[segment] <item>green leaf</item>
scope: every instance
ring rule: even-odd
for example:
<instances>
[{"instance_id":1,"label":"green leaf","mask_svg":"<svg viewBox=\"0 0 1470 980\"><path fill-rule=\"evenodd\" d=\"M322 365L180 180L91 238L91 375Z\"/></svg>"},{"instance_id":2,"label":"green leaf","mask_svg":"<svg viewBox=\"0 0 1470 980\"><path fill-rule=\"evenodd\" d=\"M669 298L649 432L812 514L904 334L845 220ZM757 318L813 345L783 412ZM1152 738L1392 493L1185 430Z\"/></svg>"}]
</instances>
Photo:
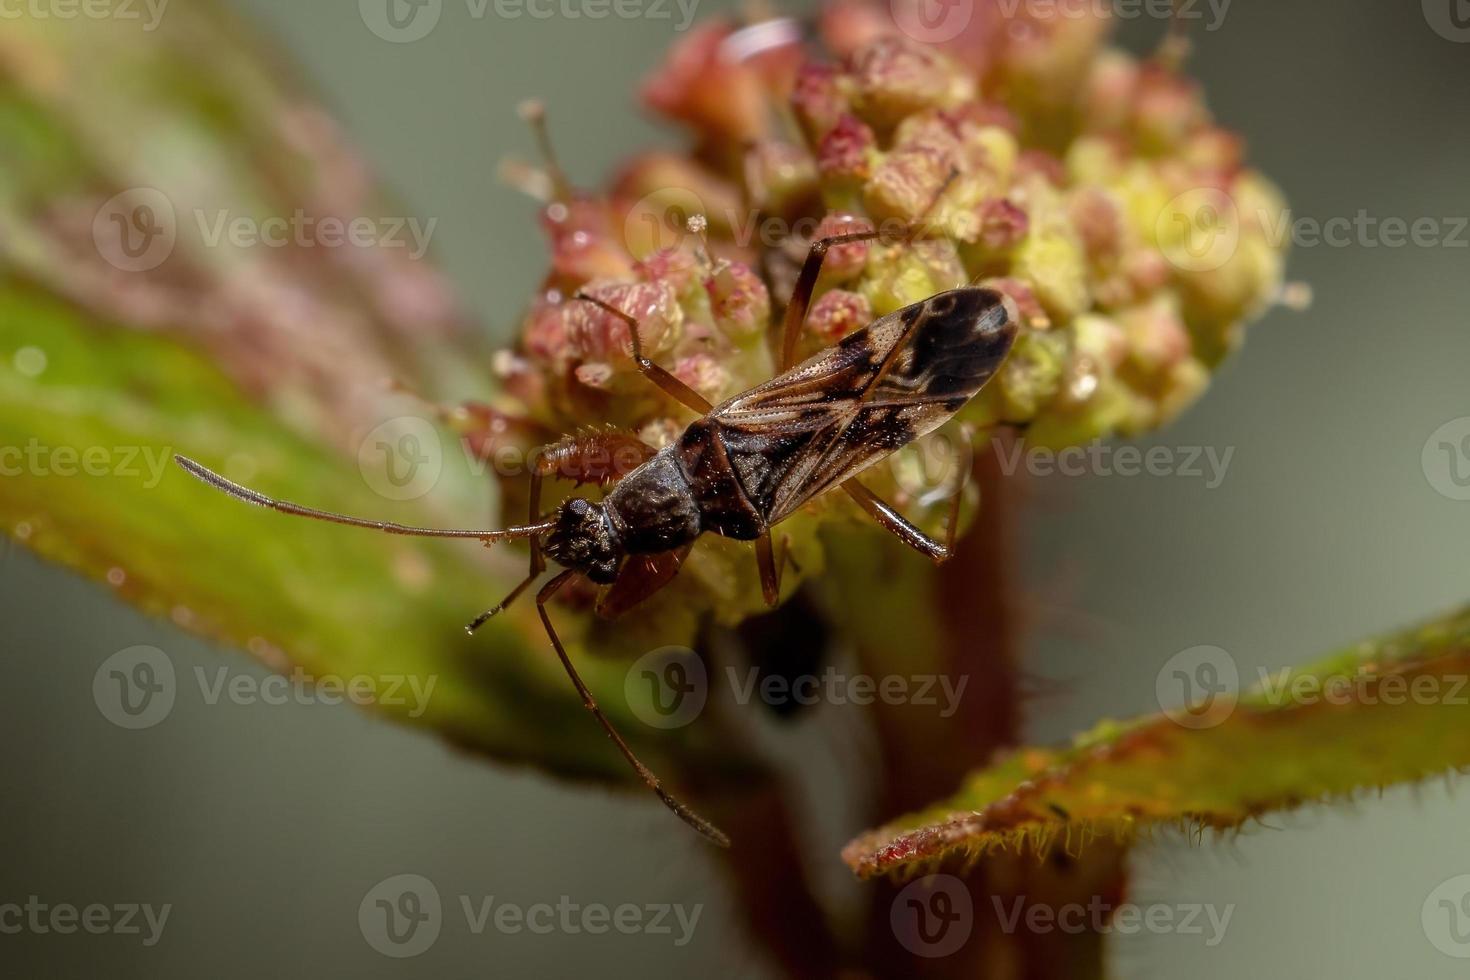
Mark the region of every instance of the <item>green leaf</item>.
<instances>
[{"instance_id":1,"label":"green leaf","mask_svg":"<svg viewBox=\"0 0 1470 980\"><path fill-rule=\"evenodd\" d=\"M216 4L198 3L173 12L145 39L120 36L117 21L10 19L0 37L0 528L39 554L109 585L125 600L191 630L246 649L274 668L347 683L362 678L372 706L473 750L572 776L628 781L628 768L585 711L551 650L530 596L471 639L462 626L505 595L524 574L525 557L515 549L391 537L252 509L195 481L171 462L178 452L274 496L373 518L442 526L486 527L493 517L489 472L474 467L434 411L390 382L447 404L491 390L488 365L442 276L402 248L316 240L323 220L408 218L376 187L326 115L294 87L276 57ZM609 717L650 764L675 762L710 778L750 771L738 752L713 752L705 725L664 733L640 722L623 694L627 666L582 655L587 617L566 606L552 613ZM399 416L409 416L442 473L417 499L403 500L357 459ZM212 234L225 221L309 218L306 235L276 247ZM134 267L117 250L118 225L171 228L170 246ZM404 696L411 683L428 698Z\"/></svg>"},{"instance_id":2,"label":"green leaf","mask_svg":"<svg viewBox=\"0 0 1470 980\"><path fill-rule=\"evenodd\" d=\"M478 544L424 542L296 519L243 505L202 485L172 463L176 451L243 477L272 494L392 519L424 518L419 508L388 501L371 490L356 466L291 434L244 397L200 355L160 338L96 328L73 309L34 288L11 282L0 289L0 524L38 554L111 584L128 601L190 629L249 650L277 669L297 664L311 677L366 678L383 697L378 707L406 722L435 729L459 744L504 759L531 761L560 773L622 779L627 772L587 717L550 650L529 601L471 638L462 629L468 618L506 592L522 568L509 553L499 565L488 565ZM590 661L582 667L595 688L608 693L604 706L639 749L654 757L679 745L678 733L652 733L625 708L622 665ZM431 693L421 714L412 697L389 697L388 686L400 677ZM563 614L561 628L575 640L581 617Z\"/></svg>"},{"instance_id":3,"label":"green leaf","mask_svg":"<svg viewBox=\"0 0 1470 980\"><path fill-rule=\"evenodd\" d=\"M1315 664L1288 669L1240 694L1218 687L1212 700L1200 699L1183 708L1126 722L1103 722L1067 747L1021 749L970 777L952 799L856 838L843 852L848 865L862 877L891 873L959 854L977 856L993 851L1044 851L1059 844L1075 850L1100 835L1126 840L1155 824L1227 829L1272 811L1350 796L1355 792L1423 779L1470 765L1470 607L1397 635L1357 645Z\"/></svg>"}]
</instances>

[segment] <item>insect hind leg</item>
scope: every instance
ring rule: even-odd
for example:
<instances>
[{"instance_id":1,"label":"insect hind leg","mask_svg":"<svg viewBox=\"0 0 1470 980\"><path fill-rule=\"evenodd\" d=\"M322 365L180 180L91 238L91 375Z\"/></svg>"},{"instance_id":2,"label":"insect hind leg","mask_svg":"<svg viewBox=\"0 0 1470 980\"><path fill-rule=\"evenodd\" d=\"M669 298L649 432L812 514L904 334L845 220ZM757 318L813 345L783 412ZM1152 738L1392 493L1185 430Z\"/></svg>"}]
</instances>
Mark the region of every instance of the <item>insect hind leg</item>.
<instances>
[{"instance_id":1,"label":"insect hind leg","mask_svg":"<svg viewBox=\"0 0 1470 980\"><path fill-rule=\"evenodd\" d=\"M967 457L960 466L956 483L951 498L944 543L940 543L910 522L891 505L879 498L854 478L843 483L842 488L873 520L911 547L928 557L937 564L947 561L953 554L958 532L960 508L970 478L970 465ZM964 445L973 447L974 429L969 425L962 425L961 430Z\"/></svg>"}]
</instances>

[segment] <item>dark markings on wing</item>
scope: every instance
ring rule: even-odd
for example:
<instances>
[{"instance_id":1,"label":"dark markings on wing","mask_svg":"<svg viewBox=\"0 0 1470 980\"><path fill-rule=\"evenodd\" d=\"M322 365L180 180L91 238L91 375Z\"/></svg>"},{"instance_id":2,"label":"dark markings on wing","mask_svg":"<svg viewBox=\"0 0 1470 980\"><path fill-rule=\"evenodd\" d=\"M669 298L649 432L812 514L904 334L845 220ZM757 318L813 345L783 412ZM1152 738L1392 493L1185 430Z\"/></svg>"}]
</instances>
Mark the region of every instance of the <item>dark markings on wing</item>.
<instances>
[{"instance_id":1,"label":"dark markings on wing","mask_svg":"<svg viewBox=\"0 0 1470 980\"><path fill-rule=\"evenodd\" d=\"M773 525L810 499L947 421L988 381L1009 351L1017 331L999 294L989 289L967 288L945 292L884 317L779 376L716 407L708 417L751 504Z\"/></svg>"}]
</instances>

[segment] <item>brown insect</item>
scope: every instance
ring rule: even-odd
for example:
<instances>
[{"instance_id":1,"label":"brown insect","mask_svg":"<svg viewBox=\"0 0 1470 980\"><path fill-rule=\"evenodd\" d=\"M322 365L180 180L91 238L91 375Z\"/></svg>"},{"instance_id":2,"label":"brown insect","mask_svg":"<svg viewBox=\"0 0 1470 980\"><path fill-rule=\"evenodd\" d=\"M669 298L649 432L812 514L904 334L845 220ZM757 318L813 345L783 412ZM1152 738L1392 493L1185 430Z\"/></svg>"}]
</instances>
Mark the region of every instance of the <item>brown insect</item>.
<instances>
[{"instance_id":1,"label":"brown insect","mask_svg":"<svg viewBox=\"0 0 1470 980\"><path fill-rule=\"evenodd\" d=\"M839 487L882 527L937 563L949 558L956 528L953 509L945 543L932 539L855 480L856 474L947 421L988 382L1011 348L1016 332L1016 317L998 292L976 287L953 289L887 315L796 366L791 365L825 254L833 246L877 238L879 232L855 232L814 241L785 311L779 376L716 406L643 354L636 318L591 296L576 296L627 322L636 366L651 382L699 416L674 443L656 451L630 433L604 429L569 437L541 454L532 472L529 523L501 530L443 530L360 519L275 500L233 483L186 458L175 458L192 475L240 499L286 513L403 535L530 541L530 573L503 601L470 624L471 633L538 581L549 559L564 568L536 592L537 609L553 647L587 707L640 777L675 814L716 844L728 846L727 836L668 792L607 720L569 658L548 616L547 603L577 576L602 586L597 612L609 616L625 612L673 580L695 540L706 531L754 543L764 597L773 606L778 599L781 568L772 547L771 529L817 495ZM567 476L611 488L599 502L572 496L546 515L540 509L542 480ZM621 476L611 462L634 452L640 465Z\"/></svg>"}]
</instances>

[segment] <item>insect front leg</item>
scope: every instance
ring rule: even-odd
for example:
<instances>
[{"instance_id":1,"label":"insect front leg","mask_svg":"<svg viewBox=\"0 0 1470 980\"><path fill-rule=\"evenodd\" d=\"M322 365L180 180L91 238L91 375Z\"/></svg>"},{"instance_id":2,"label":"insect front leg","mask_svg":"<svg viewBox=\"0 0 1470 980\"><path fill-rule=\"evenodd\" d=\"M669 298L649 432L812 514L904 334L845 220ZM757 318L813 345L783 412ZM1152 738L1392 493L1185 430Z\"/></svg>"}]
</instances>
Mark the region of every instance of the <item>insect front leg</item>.
<instances>
[{"instance_id":1,"label":"insect front leg","mask_svg":"<svg viewBox=\"0 0 1470 980\"><path fill-rule=\"evenodd\" d=\"M834 246L872 240L881 237L882 232L872 230L827 237L812 242L786 308L783 321L778 374L787 371L794 364L800 335L808 313L826 254Z\"/></svg>"},{"instance_id":2,"label":"insect front leg","mask_svg":"<svg viewBox=\"0 0 1470 980\"><path fill-rule=\"evenodd\" d=\"M664 789L658 777L642 763L602 712L590 690L577 672L551 622L546 605L554 595L578 573L571 569L559 574L544 586L537 595L537 610L552 645L565 670L581 697L585 708L591 713L633 769L644 782L673 813L712 842L725 848L730 845L729 838L720 830Z\"/></svg>"},{"instance_id":3,"label":"insect front leg","mask_svg":"<svg viewBox=\"0 0 1470 980\"><path fill-rule=\"evenodd\" d=\"M697 414L706 415L713 408L712 404L695 390L644 355L637 318L606 302L579 291L573 299L590 303L610 314L621 319L628 325L633 351L633 358L640 371L652 382L666 393Z\"/></svg>"},{"instance_id":4,"label":"insect front leg","mask_svg":"<svg viewBox=\"0 0 1470 980\"><path fill-rule=\"evenodd\" d=\"M541 497L544 479L551 477L605 487L621 478L651 457L656 452L633 433L610 427L587 431L566 438L545 448L535 459L530 476L529 505L532 525L541 519ZM540 536L530 539L531 553L528 574L500 603L480 615L466 627L472 633L503 611L532 585L547 569Z\"/></svg>"},{"instance_id":5,"label":"insect front leg","mask_svg":"<svg viewBox=\"0 0 1470 980\"><path fill-rule=\"evenodd\" d=\"M507 595L495 606L479 615L466 626L466 632L473 634L492 618L502 612L544 573L546 564L540 543L539 537L532 537L530 544L530 564L527 576ZM540 504L542 480L540 472L533 469L531 477L529 511L532 516L530 523L535 523L540 517Z\"/></svg>"},{"instance_id":6,"label":"insect front leg","mask_svg":"<svg viewBox=\"0 0 1470 980\"><path fill-rule=\"evenodd\" d=\"M786 308L783 321L778 374L789 370L795 363L800 334L808 313L826 253L834 246L878 239L889 233L877 230L870 230L827 237L814 241L811 245ZM894 238L910 243L924 236L930 220L942 197L959 174L953 168L927 205L918 221L904 228Z\"/></svg>"}]
</instances>

